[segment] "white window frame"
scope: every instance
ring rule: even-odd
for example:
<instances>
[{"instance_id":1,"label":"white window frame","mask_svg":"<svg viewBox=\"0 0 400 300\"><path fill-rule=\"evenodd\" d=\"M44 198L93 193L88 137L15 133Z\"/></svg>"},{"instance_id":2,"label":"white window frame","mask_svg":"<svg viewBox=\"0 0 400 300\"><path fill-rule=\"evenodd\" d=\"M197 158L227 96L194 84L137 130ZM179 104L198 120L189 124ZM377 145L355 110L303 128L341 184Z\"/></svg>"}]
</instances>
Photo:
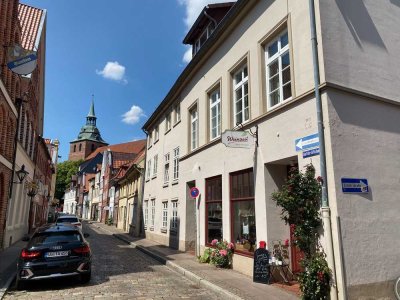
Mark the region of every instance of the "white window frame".
<instances>
[{"instance_id":1,"label":"white window frame","mask_svg":"<svg viewBox=\"0 0 400 300\"><path fill-rule=\"evenodd\" d=\"M155 199L151 199L151 221L150 219L151 223L151 227L154 228L155 220Z\"/></svg>"},{"instance_id":2,"label":"white window frame","mask_svg":"<svg viewBox=\"0 0 400 300\"><path fill-rule=\"evenodd\" d=\"M166 229L168 226L168 201L164 201L163 203L162 201L163 206L162 213L162 228Z\"/></svg>"},{"instance_id":3,"label":"white window frame","mask_svg":"<svg viewBox=\"0 0 400 300\"><path fill-rule=\"evenodd\" d=\"M249 75L247 63L246 63L238 70L233 74L233 92L234 122L234 126L235 126L239 123L243 124L249 121L250 119L250 109L249 86ZM241 115L242 121L238 122L237 116L238 112L237 111L237 107L236 103L240 101L241 103ZM236 96L236 92L241 89L241 100L237 101ZM236 78L239 72L241 76L241 80L239 82L235 82ZM248 117L249 118L245 119L245 111L248 110ZM247 96L247 106L245 106L245 97ZM247 84L247 95L245 93L245 87ZM244 73L245 68L247 70L247 74L245 77L245 71Z\"/></svg>"},{"instance_id":4,"label":"white window frame","mask_svg":"<svg viewBox=\"0 0 400 300\"><path fill-rule=\"evenodd\" d=\"M170 229L174 231L176 231L178 226L178 202L177 200L173 200L172 202L171 200L172 206L171 227Z\"/></svg>"},{"instance_id":5,"label":"white window frame","mask_svg":"<svg viewBox=\"0 0 400 300\"><path fill-rule=\"evenodd\" d=\"M164 155L164 184L168 184L169 180L169 174L170 158L170 154L168 151L168 153Z\"/></svg>"},{"instance_id":6,"label":"white window frame","mask_svg":"<svg viewBox=\"0 0 400 300\"><path fill-rule=\"evenodd\" d=\"M152 139L153 131L151 131L148 136L148 148L150 148L151 147L153 143Z\"/></svg>"},{"instance_id":7,"label":"white window frame","mask_svg":"<svg viewBox=\"0 0 400 300\"><path fill-rule=\"evenodd\" d=\"M192 107L189 112L190 114L190 149L193 150L197 148L198 148L199 144L198 142L199 132L199 116L198 109L197 105L196 105Z\"/></svg>"},{"instance_id":8,"label":"white window frame","mask_svg":"<svg viewBox=\"0 0 400 300\"><path fill-rule=\"evenodd\" d=\"M143 207L144 213L143 211L144 217L144 225L146 229L148 225L148 210L149 202L150 201L146 200L144 202L144 209Z\"/></svg>"},{"instance_id":9,"label":"white window frame","mask_svg":"<svg viewBox=\"0 0 400 300\"><path fill-rule=\"evenodd\" d=\"M174 119L175 123L176 124L181 120L181 116L180 103L178 103L175 107L175 121Z\"/></svg>"},{"instance_id":10,"label":"white window frame","mask_svg":"<svg viewBox=\"0 0 400 300\"><path fill-rule=\"evenodd\" d=\"M158 141L159 139L159 126L158 124L155 128L154 133L155 131L154 142L154 143Z\"/></svg>"},{"instance_id":11,"label":"white window frame","mask_svg":"<svg viewBox=\"0 0 400 300\"><path fill-rule=\"evenodd\" d=\"M158 154L156 154L153 159L153 171L152 178L156 177L157 176L158 162Z\"/></svg>"},{"instance_id":12,"label":"white window frame","mask_svg":"<svg viewBox=\"0 0 400 300\"><path fill-rule=\"evenodd\" d=\"M167 113L165 120L166 124L165 127L166 125L165 130L166 128L166 133L170 131L171 129L171 113L169 113L171 112Z\"/></svg>"},{"instance_id":13,"label":"white window frame","mask_svg":"<svg viewBox=\"0 0 400 300\"><path fill-rule=\"evenodd\" d=\"M147 166L146 179L149 180L151 176L151 159L149 159L147 163Z\"/></svg>"},{"instance_id":14,"label":"white window frame","mask_svg":"<svg viewBox=\"0 0 400 300\"><path fill-rule=\"evenodd\" d=\"M220 89L218 86L218 88L212 91L209 95L209 105L210 109L209 113L210 117L209 123L210 129L210 139L213 140L221 136L221 98ZM213 130L212 121L214 117L216 118L216 134L214 137L213 133ZM213 108L215 108L216 112L215 116L213 116ZM214 95L216 97L214 102L213 104L213 99Z\"/></svg>"},{"instance_id":15,"label":"white window frame","mask_svg":"<svg viewBox=\"0 0 400 300\"><path fill-rule=\"evenodd\" d=\"M264 49L265 53L265 58L266 64L265 68L266 74L266 83L267 91L266 89L267 107L268 109L276 107L280 105L285 101L291 100L292 95L284 100L283 97L283 87L287 85L292 84L292 78L284 85L282 85L283 80L282 75L284 70L282 68L282 57L289 54L289 66L285 67L285 71L288 67L290 71L291 65L291 61L289 49L290 49L289 44L289 39L286 44L283 48L281 44L281 39L284 35L288 35L288 31L286 30L279 34L276 38L266 45ZM270 90L270 86L269 81L270 77L269 74L269 66L276 61L278 61L278 73L277 75L279 78L278 88L273 91ZM279 103L272 105L271 102L271 96L270 98L271 93L279 90ZM276 53L270 57L268 55L268 47L275 43L277 42L278 49Z\"/></svg>"},{"instance_id":16,"label":"white window frame","mask_svg":"<svg viewBox=\"0 0 400 300\"><path fill-rule=\"evenodd\" d=\"M173 170L173 180L175 181L179 179L179 147L178 147L173 150L174 151L173 164L174 169Z\"/></svg>"}]
</instances>

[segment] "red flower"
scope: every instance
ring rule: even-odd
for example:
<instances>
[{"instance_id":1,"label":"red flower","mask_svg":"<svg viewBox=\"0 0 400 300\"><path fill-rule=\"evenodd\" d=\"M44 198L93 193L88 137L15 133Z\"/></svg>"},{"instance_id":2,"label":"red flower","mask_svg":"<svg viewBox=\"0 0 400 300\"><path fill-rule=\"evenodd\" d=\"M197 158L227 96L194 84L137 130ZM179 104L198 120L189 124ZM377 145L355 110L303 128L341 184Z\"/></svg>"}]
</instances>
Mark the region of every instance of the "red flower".
<instances>
[{"instance_id":1,"label":"red flower","mask_svg":"<svg viewBox=\"0 0 400 300\"><path fill-rule=\"evenodd\" d=\"M319 281L323 281L324 279L324 273L321 271L320 270L317 274Z\"/></svg>"},{"instance_id":2,"label":"red flower","mask_svg":"<svg viewBox=\"0 0 400 300\"><path fill-rule=\"evenodd\" d=\"M323 178L320 176L318 176L317 179L318 182L322 184L323 182Z\"/></svg>"},{"instance_id":3,"label":"red flower","mask_svg":"<svg viewBox=\"0 0 400 300\"><path fill-rule=\"evenodd\" d=\"M294 231L296 227L295 224L291 224L290 227L291 230Z\"/></svg>"},{"instance_id":4,"label":"red flower","mask_svg":"<svg viewBox=\"0 0 400 300\"><path fill-rule=\"evenodd\" d=\"M285 242L285 246L289 246L289 239L286 239Z\"/></svg>"}]
</instances>

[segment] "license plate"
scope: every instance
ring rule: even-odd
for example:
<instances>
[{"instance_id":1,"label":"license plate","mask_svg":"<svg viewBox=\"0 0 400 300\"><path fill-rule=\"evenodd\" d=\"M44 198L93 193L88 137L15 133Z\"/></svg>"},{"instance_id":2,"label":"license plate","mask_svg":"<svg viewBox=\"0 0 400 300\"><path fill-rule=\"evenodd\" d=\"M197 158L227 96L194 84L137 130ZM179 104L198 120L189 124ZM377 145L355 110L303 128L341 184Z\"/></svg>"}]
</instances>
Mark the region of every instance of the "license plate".
<instances>
[{"instance_id":1,"label":"license plate","mask_svg":"<svg viewBox=\"0 0 400 300\"><path fill-rule=\"evenodd\" d=\"M47 252L45 256L48 257L60 257L67 256L69 255L69 251L59 251L55 252Z\"/></svg>"}]
</instances>

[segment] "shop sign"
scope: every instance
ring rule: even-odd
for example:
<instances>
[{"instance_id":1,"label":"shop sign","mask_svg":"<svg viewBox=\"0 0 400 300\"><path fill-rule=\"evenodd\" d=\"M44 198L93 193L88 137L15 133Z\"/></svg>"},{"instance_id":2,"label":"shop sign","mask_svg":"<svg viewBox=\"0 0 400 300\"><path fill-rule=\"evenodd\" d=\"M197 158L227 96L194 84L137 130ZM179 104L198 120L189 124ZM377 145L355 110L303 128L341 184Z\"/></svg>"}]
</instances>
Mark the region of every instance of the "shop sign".
<instances>
[{"instance_id":1,"label":"shop sign","mask_svg":"<svg viewBox=\"0 0 400 300\"><path fill-rule=\"evenodd\" d=\"M254 145L254 138L252 134L247 131L238 131L226 130L223 134L222 132L221 140L223 144L227 147L238 148L252 148Z\"/></svg>"},{"instance_id":2,"label":"shop sign","mask_svg":"<svg viewBox=\"0 0 400 300\"><path fill-rule=\"evenodd\" d=\"M33 72L36 67L37 63L37 51L31 51L23 49L21 46L17 44L9 48L7 60L7 67L14 73L21 75L27 75Z\"/></svg>"}]
</instances>

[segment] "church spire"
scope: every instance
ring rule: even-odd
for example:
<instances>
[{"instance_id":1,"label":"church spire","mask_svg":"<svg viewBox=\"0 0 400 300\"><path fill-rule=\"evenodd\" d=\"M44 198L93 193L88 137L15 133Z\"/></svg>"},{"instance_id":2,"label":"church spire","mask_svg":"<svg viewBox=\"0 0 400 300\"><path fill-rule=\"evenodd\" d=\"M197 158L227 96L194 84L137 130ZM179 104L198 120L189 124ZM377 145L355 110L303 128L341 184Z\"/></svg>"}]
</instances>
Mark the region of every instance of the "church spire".
<instances>
[{"instance_id":1,"label":"church spire","mask_svg":"<svg viewBox=\"0 0 400 300\"><path fill-rule=\"evenodd\" d=\"M96 119L97 119L95 115L94 104L94 95L92 95L92 99L90 109L88 114L86 118L86 125L95 126L96 126Z\"/></svg>"}]
</instances>

